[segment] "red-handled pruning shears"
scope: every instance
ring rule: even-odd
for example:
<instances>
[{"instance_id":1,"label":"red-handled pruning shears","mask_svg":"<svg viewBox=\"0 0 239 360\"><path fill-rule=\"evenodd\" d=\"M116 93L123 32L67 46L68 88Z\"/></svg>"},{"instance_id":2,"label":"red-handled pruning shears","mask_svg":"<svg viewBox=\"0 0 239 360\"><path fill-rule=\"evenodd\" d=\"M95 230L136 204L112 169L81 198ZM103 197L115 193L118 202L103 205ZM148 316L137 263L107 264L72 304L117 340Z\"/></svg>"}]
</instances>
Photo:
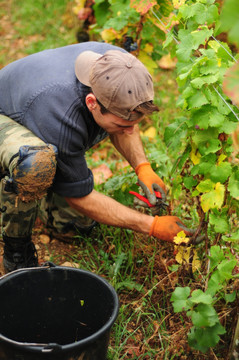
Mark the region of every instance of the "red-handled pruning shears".
<instances>
[{"instance_id":1,"label":"red-handled pruning shears","mask_svg":"<svg viewBox=\"0 0 239 360\"><path fill-rule=\"evenodd\" d=\"M154 207L163 203L162 202L160 199L162 199L162 196L160 192L159 191L155 191L155 194L157 199L157 203L154 205L150 203L148 199L144 196L138 193L133 191L129 191L129 193L135 196L140 200L147 204L149 208L150 207Z\"/></svg>"},{"instance_id":2,"label":"red-handled pruning shears","mask_svg":"<svg viewBox=\"0 0 239 360\"><path fill-rule=\"evenodd\" d=\"M138 193L133 191L130 191L128 192L136 197L135 202L136 205L140 205L140 206L152 208L152 213L156 214L160 214L161 212L161 210L165 210L168 205L166 202L164 202L162 195L160 191L154 191L157 200L155 205L151 204L148 199L144 196Z\"/></svg>"}]
</instances>

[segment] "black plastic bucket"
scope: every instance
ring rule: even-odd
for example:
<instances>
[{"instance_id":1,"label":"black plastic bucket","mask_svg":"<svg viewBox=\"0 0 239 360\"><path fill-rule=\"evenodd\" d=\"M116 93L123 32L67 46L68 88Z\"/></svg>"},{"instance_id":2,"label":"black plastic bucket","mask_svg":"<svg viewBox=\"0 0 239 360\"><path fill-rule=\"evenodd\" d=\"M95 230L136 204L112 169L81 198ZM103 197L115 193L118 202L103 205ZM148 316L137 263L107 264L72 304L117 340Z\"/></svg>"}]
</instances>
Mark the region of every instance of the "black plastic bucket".
<instances>
[{"instance_id":1,"label":"black plastic bucket","mask_svg":"<svg viewBox=\"0 0 239 360\"><path fill-rule=\"evenodd\" d=\"M18 270L4 276L0 279L0 360L36 360L40 359L83 360L103 360L107 358L110 330L117 316L119 305L117 294L110 284L101 277L90 272L68 267L49 266L36 268Z\"/></svg>"}]
</instances>

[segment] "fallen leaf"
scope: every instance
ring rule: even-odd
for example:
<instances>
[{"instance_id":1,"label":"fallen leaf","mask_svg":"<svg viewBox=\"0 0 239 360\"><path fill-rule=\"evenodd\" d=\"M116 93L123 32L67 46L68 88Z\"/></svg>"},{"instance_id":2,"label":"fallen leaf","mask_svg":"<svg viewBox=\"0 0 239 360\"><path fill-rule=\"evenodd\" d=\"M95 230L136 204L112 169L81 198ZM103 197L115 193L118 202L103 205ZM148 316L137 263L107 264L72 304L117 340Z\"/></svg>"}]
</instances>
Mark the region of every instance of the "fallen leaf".
<instances>
[{"instance_id":1,"label":"fallen leaf","mask_svg":"<svg viewBox=\"0 0 239 360\"><path fill-rule=\"evenodd\" d=\"M163 69L170 70L175 68L176 66L177 61L174 57L174 59L172 59L170 54L169 54L162 56L160 60L158 62L159 67Z\"/></svg>"},{"instance_id":2,"label":"fallen leaf","mask_svg":"<svg viewBox=\"0 0 239 360\"><path fill-rule=\"evenodd\" d=\"M50 237L49 236L44 234L40 234L39 239L42 244L49 244L50 242Z\"/></svg>"},{"instance_id":3,"label":"fallen leaf","mask_svg":"<svg viewBox=\"0 0 239 360\"><path fill-rule=\"evenodd\" d=\"M155 127L152 126L150 127L145 131L143 132L143 136L146 136L152 139L156 137L156 132L157 134Z\"/></svg>"},{"instance_id":4,"label":"fallen leaf","mask_svg":"<svg viewBox=\"0 0 239 360\"><path fill-rule=\"evenodd\" d=\"M107 165L103 164L102 164L96 168L92 169L93 177L94 175L94 180L95 184L99 185L100 184L104 183L108 178L112 177L113 173L112 172Z\"/></svg>"}]
</instances>

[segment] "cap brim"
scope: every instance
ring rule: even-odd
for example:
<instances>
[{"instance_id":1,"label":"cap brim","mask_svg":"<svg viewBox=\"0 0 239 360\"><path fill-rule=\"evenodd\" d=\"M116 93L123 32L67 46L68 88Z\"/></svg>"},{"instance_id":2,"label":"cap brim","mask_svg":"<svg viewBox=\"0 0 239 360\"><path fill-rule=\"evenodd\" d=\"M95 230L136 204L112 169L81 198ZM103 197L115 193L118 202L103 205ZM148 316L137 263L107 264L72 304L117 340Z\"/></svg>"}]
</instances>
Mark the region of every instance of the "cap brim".
<instances>
[{"instance_id":1,"label":"cap brim","mask_svg":"<svg viewBox=\"0 0 239 360\"><path fill-rule=\"evenodd\" d=\"M85 85L90 87L91 85L89 81L89 77L93 64L94 66L95 61L101 57L102 57L102 54L96 53L92 51L85 51L79 55L76 59L75 64L75 74L79 81Z\"/></svg>"}]
</instances>

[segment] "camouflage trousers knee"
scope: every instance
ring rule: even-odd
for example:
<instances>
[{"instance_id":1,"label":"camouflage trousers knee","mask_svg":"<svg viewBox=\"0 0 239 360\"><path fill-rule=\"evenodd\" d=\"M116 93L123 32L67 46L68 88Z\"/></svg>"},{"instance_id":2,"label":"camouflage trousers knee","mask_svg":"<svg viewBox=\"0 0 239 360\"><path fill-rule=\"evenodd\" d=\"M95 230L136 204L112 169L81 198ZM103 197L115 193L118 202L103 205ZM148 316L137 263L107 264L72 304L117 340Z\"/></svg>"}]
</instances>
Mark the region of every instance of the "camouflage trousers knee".
<instances>
[{"instance_id":1,"label":"camouflage trousers knee","mask_svg":"<svg viewBox=\"0 0 239 360\"><path fill-rule=\"evenodd\" d=\"M56 147L46 144L27 129L6 116L0 115L0 169L1 179L0 198L1 226L2 234L8 237L23 238L31 235L36 219L38 215L46 225L49 225L59 233L66 230L69 224L82 228L90 226L93 221L71 208L63 198L53 193L48 192L54 178L56 165Z\"/></svg>"}]
</instances>

